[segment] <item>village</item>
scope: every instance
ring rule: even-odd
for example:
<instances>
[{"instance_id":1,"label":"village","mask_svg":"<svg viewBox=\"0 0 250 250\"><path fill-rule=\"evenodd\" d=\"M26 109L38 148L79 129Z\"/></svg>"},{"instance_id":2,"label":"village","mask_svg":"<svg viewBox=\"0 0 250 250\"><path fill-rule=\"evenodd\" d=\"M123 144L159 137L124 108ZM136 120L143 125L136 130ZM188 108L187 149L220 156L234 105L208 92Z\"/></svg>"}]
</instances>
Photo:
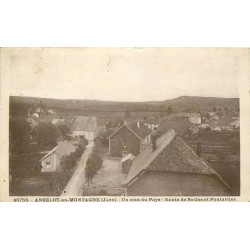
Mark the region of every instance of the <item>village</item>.
<instances>
[{"instance_id":1,"label":"village","mask_svg":"<svg viewBox=\"0 0 250 250\"><path fill-rule=\"evenodd\" d=\"M134 112L133 106L125 105L119 115L101 109L94 112L89 109L76 110L69 108L66 113L55 106L46 104L41 98L36 104L25 105L19 113L16 105L11 111L11 101L10 103L10 195L15 196L231 196L240 195L240 123L238 107L233 109L229 107L219 106L205 109L188 109L167 105L157 112L151 108Z\"/></svg>"}]
</instances>

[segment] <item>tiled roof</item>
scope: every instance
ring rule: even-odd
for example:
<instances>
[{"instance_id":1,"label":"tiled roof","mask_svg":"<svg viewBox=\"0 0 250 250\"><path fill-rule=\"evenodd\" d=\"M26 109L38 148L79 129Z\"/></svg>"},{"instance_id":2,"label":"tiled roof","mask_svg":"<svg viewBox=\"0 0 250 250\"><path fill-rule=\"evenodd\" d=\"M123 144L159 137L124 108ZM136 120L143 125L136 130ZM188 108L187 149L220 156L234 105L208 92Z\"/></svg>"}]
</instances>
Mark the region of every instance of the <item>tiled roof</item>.
<instances>
[{"instance_id":1,"label":"tiled roof","mask_svg":"<svg viewBox=\"0 0 250 250\"><path fill-rule=\"evenodd\" d=\"M174 130L170 130L159 138L157 139L156 144L156 148L153 152L150 146L146 147L134 160L131 167L127 177L126 183L128 183L133 179L141 172L146 169L149 165L158 155L173 139L175 136L175 134Z\"/></svg>"},{"instance_id":2,"label":"tiled roof","mask_svg":"<svg viewBox=\"0 0 250 250\"><path fill-rule=\"evenodd\" d=\"M126 126L132 130L139 138L143 139L148 136L151 132L148 128L141 123L140 122L140 127L137 126L137 122L135 121L136 122L131 122L126 124Z\"/></svg>"},{"instance_id":3,"label":"tiled roof","mask_svg":"<svg viewBox=\"0 0 250 250\"><path fill-rule=\"evenodd\" d=\"M46 158L50 155L55 152L59 157L68 155L76 150L77 146L72 143L73 142L68 141L64 141L55 147L44 156L40 161L44 160Z\"/></svg>"},{"instance_id":4,"label":"tiled roof","mask_svg":"<svg viewBox=\"0 0 250 250\"><path fill-rule=\"evenodd\" d=\"M108 125L111 121L111 119L105 118L97 118L97 126L99 126Z\"/></svg>"},{"instance_id":5,"label":"tiled roof","mask_svg":"<svg viewBox=\"0 0 250 250\"><path fill-rule=\"evenodd\" d=\"M165 171L183 173L213 174L217 175L224 183L228 186L222 179L214 169L194 153L194 152L180 137L175 134L174 130L170 130L158 139L156 143L156 149L153 151L149 148L146 149L138 155L133 162L127 177L126 184L129 184L134 178L147 169L147 170L158 171Z\"/></svg>"},{"instance_id":6,"label":"tiled roof","mask_svg":"<svg viewBox=\"0 0 250 250\"><path fill-rule=\"evenodd\" d=\"M94 132L96 129L96 117L92 116L77 116L72 122L70 130L73 131L85 131Z\"/></svg>"},{"instance_id":7,"label":"tiled roof","mask_svg":"<svg viewBox=\"0 0 250 250\"><path fill-rule=\"evenodd\" d=\"M140 122L140 127L137 126L137 122L135 121L132 122L124 124L120 127L112 134L107 138L110 138L115 134L123 127L125 126L126 127L133 132L136 136L142 140L146 138L151 132L146 126L141 123Z\"/></svg>"},{"instance_id":8,"label":"tiled roof","mask_svg":"<svg viewBox=\"0 0 250 250\"><path fill-rule=\"evenodd\" d=\"M182 134L188 130L190 126L190 122L189 121L179 120L181 121L173 120L164 120L159 126L157 129L157 132L162 134L166 132L171 129L174 129L176 133L181 135Z\"/></svg>"}]
</instances>

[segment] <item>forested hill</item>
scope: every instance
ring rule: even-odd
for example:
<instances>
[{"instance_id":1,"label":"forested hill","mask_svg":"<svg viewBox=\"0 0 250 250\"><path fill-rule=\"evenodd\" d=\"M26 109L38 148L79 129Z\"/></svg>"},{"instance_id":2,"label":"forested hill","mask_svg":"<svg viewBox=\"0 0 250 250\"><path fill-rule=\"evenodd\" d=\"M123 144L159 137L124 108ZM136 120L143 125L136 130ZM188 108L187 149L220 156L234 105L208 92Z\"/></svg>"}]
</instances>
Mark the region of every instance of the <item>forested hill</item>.
<instances>
[{"instance_id":1,"label":"forested hill","mask_svg":"<svg viewBox=\"0 0 250 250\"><path fill-rule=\"evenodd\" d=\"M40 103L43 107L69 111L72 110L90 110L107 111L105 110L114 111L125 111L128 107L131 111L146 110L150 111L159 110L163 110L170 106L177 111L196 111L198 110L203 111L212 110L213 108L222 109L226 108L233 111L239 111L239 98L230 98L208 97L187 96L183 96L163 101L137 102L125 102L107 101L91 100L69 99L55 99L45 98L27 97L12 96L10 99L10 109L23 109L39 107Z\"/></svg>"}]
</instances>

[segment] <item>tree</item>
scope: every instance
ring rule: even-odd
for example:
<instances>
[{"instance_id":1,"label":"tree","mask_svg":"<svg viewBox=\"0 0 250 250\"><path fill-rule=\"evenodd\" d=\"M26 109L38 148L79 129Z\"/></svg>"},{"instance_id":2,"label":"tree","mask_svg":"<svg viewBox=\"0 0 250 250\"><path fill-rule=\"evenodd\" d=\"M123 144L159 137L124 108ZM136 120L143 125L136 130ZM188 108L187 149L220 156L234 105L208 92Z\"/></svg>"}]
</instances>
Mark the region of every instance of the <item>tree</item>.
<instances>
[{"instance_id":1,"label":"tree","mask_svg":"<svg viewBox=\"0 0 250 250\"><path fill-rule=\"evenodd\" d=\"M30 142L31 128L28 122L24 119L21 118L19 119L10 120L9 128L10 148L10 152L13 153L23 153L30 149L29 148Z\"/></svg>"},{"instance_id":2,"label":"tree","mask_svg":"<svg viewBox=\"0 0 250 250\"><path fill-rule=\"evenodd\" d=\"M125 118L127 118L131 117L131 115L129 107L128 107L125 112Z\"/></svg>"},{"instance_id":3,"label":"tree","mask_svg":"<svg viewBox=\"0 0 250 250\"><path fill-rule=\"evenodd\" d=\"M47 149L52 147L55 146L57 141L59 137L59 134L57 129L53 124L46 122L41 122L38 126L34 128L33 133L34 140L36 141L40 149Z\"/></svg>"},{"instance_id":4,"label":"tree","mask_svg":"<svg viewBox=\"0 0 250 250\"><path fill-rule=\"evenodd\" d=\"M89 183L93 181L92 180L94 177L96 173L95 168L95 163L93 159L94 158L89 158L86 163L85 173L85 177L87 180L88 185L89 187Z\"/></svg>"},{"instance_id":5,"label":"tree","mask_svg":"<svg viewBox=\"0 0 250 250\"><path fill-rule=\"evenodd\" d=\"M167 113L170 114L172 113L172 108L173 107L169 106L167 108Z\"/></svg>"},{"instance_id":6,"label":"tree","mask_svg":"<svg viewBox=\"0 0 250 250\"><path fill-rule=\"evenodd\" d=\"M102 164L102 158L101 158L99 153L98 144L95 144L92 152L89 159L87 160L86 164L85 173L85 177L88 183L88 187L89 185L89 184L97 173L97 171L101 168Z\"/></svg>"},{"instance_id":7,"label":"tree","mask_svg":"<svg viewBox=\"0 0 250 250\"><path fill-rule=\"evenodd\" d=\"M62 137L63 137L67 136L65 135L68 134L70 130L67 125L63 124L59 124L61 125L57 125L59 126L57 127Z\"/></svg>"}]
</instances>

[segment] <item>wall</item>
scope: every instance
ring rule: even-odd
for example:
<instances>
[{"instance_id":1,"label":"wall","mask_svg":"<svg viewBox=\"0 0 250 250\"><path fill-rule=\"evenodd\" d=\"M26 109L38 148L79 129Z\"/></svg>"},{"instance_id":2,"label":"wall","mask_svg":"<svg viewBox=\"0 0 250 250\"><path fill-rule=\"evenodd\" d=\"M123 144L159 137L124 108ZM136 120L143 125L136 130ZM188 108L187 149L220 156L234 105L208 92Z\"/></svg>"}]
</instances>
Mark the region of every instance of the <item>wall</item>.
<instances>
[{"instance_id":1,"label":"wall","mask_svg":"<svg viewBox=\"0 0 250 250\"><path fill-rule=\"evenodd\" d=\"M127 188L127 195L130 196L220 196L231 195L230 190L219 180L217 176L213 175L192 174L182 173L167 172L157 171L146 171L143 175L128 187Z\"/></svg>"},{"instance_id":2,"label":"wall","mask_svg":"<svg viewBox=\"0 0 250 250\"><path fill-rule=\"evenodd\" d=\"M41 172L52 172L56 171L58 163L58 159L55 153L52 154L47 157L42 161L41 162L42 167ZM50 166L51 167L47 168L47 164L45 163L50 162Z\"/></svg>"},{"instance_id":3,"label":"wall","mask_svg":"<svg viewBox=\"0 0 250 250\"><path fill-rule=\"evenodd\" d=\"M122 157L123 146L123 142L126 141L127 149L128 153L131 153L136 156L137 155L139 154L140 148L140 139L131 131L126 127L124 125L118 132L111 137L109 141L110 143L109 147L110 151L110 156L113 157Z\"/></svg>"},{"instance_id":4,"label":"wall","mask_svg":"<svg viewBox=\"0 0 250 250\"><path fill-rule=\"evenodd\" d=\"M124 174L128 174L129 171L132 164L132 162L130 159L122 163L122 173Z\"/></svg>"},{"instance_id":5,"label":"wall","mask_svg":"<svg viewBox=\"0 0 250 250\"><path fill-rule=\"evenodd\" d=\"M196 124L201 124L201 117L199 116L195 117L190 117L189 120L191 123Z\"/></svg>"}]
</instances>

